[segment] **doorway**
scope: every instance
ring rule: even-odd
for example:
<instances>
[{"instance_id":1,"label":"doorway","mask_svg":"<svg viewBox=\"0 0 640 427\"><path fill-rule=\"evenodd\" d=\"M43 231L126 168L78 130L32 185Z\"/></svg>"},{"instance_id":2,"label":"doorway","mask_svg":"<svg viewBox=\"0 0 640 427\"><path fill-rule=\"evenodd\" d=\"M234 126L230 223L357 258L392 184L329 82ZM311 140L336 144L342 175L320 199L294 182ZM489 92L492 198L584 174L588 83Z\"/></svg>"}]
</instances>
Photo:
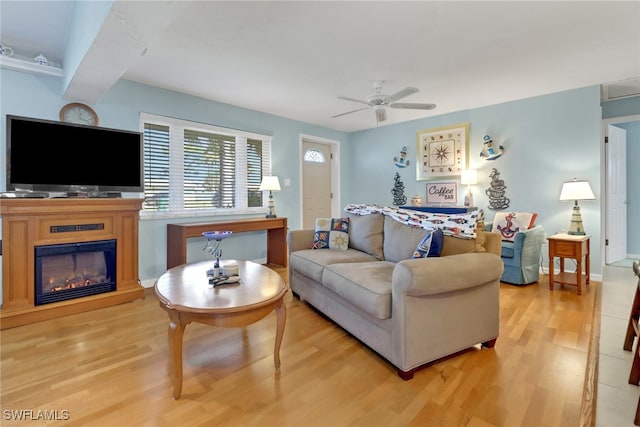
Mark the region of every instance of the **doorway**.
<instances>
[{"instance_id":1,"label":"doorway","mask_svg":"<svg viewBox=\"0 0 640 427\"><path fill-rule=\"evenodd\" d=\"M301 189L301 225L303 229L313 229L315 225L315 219L320 218L337 216L339 211L339 179L338 175L339 165L337 153L338 142L310 136L303 135L300 139Z\"/></svg>"},{"instance_id":2,"label":"doorway","mask_svg":"<svg viewBox=\"0 0 640 427\"><path fill-rule=\"evenodd\" d=\"M627 205L627 194L638 192L637 183L627 182L626 173L622 171L621 162L626 166L627 150L626 132L618 132L621 124L640 121L640 115L634 115L605 119L602 123L603 136L609 139L609 144L603 144L602 155L604 159L602 174L602 189L604 194L601 212L602 216L601 224L604 231L602 235L602 243L604 264L612 264L622 260L630 254L627 245L628 226ZM635 140L630 143L637 143Z\"/></svg>"}]
</instances>

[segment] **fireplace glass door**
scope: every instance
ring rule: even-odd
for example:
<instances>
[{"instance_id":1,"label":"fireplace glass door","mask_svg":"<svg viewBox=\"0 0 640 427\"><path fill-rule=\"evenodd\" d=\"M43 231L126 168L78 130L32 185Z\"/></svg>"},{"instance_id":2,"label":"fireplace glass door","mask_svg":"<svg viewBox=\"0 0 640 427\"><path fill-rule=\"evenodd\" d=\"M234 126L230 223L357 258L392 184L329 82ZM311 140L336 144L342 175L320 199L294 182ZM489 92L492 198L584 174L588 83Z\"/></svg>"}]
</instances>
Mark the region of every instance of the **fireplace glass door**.
<instances>
[{"instance_id":1,"label":"fireplace glass door","mask_svg":"<svg viewBox=\"0 0 640 427\"><path fill-rule=\"evenodd\" d=\"M111 240L40 246L35 247L35 305L39 305L108 292L116 290L116 240Z\"/></svg>"}]
</instances>

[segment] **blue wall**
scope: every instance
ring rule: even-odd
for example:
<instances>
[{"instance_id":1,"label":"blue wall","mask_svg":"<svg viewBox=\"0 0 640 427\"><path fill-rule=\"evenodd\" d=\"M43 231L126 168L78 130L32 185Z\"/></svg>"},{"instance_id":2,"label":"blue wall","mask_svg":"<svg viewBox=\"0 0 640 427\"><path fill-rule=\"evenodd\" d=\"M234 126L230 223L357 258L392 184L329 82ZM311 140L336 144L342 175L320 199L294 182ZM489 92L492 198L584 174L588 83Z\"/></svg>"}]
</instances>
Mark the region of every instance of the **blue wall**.
<instances>
[{"instance_id":1,"label":"blue wall","mask_svg":"<svg viewBox=\"0 0 640 427\"><path fill-rule=\"evenodd\" d=\"M473 187L476 204L485 210L485 215L489 221L495 213L488 209L484 191L489 185L489 171L494 167L498 169L507 186L507 196L511 199L510 210L535 211L548 234L568 229L571 203L557 201L563 181L577 177L590 180L597 199L581 203L584 223L588 233L592 235L592 273L601 273L600 228L601 192L600 173L601 162L599 143L602 119L598 86L590 87L444 115L348 134L304 123L127 81L120 81L93 107L99 113L101 126L138 130L140 112L146 112L272 135L273 172L282 178L291 178L291 185L274 195L279 215L288 217L291 228L300 223L299 135L305 134L338 141L340 145L342 205L357 202L391 205L393 199L390 193L395 172L400 172L409 199L416 193L424 197L426 181L415 180L416 131L466 122L470 123L469 164L479 170L479 184ZM3 70L1 74L0 130L0 191L5 189L5 114L13 114L56 120L61 107L70 101L62 98L62 81L58 78ZM167 220L142 220L140 226L140 277L142 281L154 279L164 271L166 255L166 222L206 221L223 218L202 217ZM224 242L224 256L253 259L266 257L265 244L256 244L256 240L266 239L265 233L237 234ZM484 161L479 156L485 132L505 147L505 155L494 161ZM405 145L413 166L399 170L392 161ZM208 258L201 251L203 242L194 238L189 244L189 261ZM460 202L465 189L459 188Z\"/></svg>"},{"instance_id":2,"label":"blue wall","mask_svg":"<svg viewBox=\"0 0 640 427\"><path fill-rule=\"evenodd\" d=\"M487 221L492 221L495 211L488 209L488 197L484 194L490 183L489 172L496 167L507 187L506 195L510 200L509 210L535 212L539 215L537 221L549 235L569 228L572 203L558 201L562 183L575 177L589 180L597 199L580 203L586 232L592 236L592 273L600 273L600 243L601 239L600 220L601 196L600 185L600 145L601 117L599 88L595 86L485 107L431 118L418 120L384 128L353 133L343 154L343 162L349 166L343 180L343 202L362 202L390 205L393 201L391 193L394 172L400 172L409 199L415 194L426 197L426 181L417 181L415 168L398 169L391 160L403 146L407 146L409 159L416 161L416 131L470 122L469 166L478 170L478 185L472 187L475 205L483 209ZM489 134L495 143L504 145L504 154L496 160L488 161L480 157L484 134ZM465 189L459 186L459 202L462 203ZM548 262L545 249L543 264L546 268ZM456 177L437 181L460 181Z\"/></svg>"}]
</instances>

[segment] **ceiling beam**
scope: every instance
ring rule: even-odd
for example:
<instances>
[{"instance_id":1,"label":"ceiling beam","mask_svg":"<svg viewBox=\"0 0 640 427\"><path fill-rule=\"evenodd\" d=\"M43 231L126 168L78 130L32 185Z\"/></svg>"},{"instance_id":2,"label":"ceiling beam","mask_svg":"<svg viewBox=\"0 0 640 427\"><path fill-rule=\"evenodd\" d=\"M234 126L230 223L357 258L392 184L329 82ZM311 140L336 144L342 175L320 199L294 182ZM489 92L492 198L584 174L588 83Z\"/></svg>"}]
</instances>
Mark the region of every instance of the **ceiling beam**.
<instances>
[{"instance_id":1,"label":"ceiling beam","mask_svg":"<svg viewBox=\"0 0 640 427\"><path fill-rule=\"evenodd\" d=\"M93 41L88 47L77 67L68 79L68 83L64 91L64 98L94 104L101 99L104 95L122 76L134 61L145 54L150 43L164 32L188 5L189 2L145 2L115 1L99 29ZM89 6L94 2L88 2Z\"/></svg>"}]
</instances>

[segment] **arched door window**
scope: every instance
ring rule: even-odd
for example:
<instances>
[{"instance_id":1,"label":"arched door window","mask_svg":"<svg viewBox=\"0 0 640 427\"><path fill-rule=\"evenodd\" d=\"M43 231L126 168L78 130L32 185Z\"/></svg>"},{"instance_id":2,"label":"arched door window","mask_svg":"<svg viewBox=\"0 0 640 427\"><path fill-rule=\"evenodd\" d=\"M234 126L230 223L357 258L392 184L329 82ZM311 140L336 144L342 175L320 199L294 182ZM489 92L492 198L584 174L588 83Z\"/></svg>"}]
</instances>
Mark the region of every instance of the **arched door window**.
<instances>
[{"instance_id":1,"label":"arched door window","mask_svg":"<svg viewBox=\"0 0 640 427\"><path fill-rule=\"evenodd\" d=\"M304 162L320 163L324 163L325 161L325 157L321 151L317 149L312 148L312 149L307 150L304 155Z\"/></svg>"}]
</instances>

